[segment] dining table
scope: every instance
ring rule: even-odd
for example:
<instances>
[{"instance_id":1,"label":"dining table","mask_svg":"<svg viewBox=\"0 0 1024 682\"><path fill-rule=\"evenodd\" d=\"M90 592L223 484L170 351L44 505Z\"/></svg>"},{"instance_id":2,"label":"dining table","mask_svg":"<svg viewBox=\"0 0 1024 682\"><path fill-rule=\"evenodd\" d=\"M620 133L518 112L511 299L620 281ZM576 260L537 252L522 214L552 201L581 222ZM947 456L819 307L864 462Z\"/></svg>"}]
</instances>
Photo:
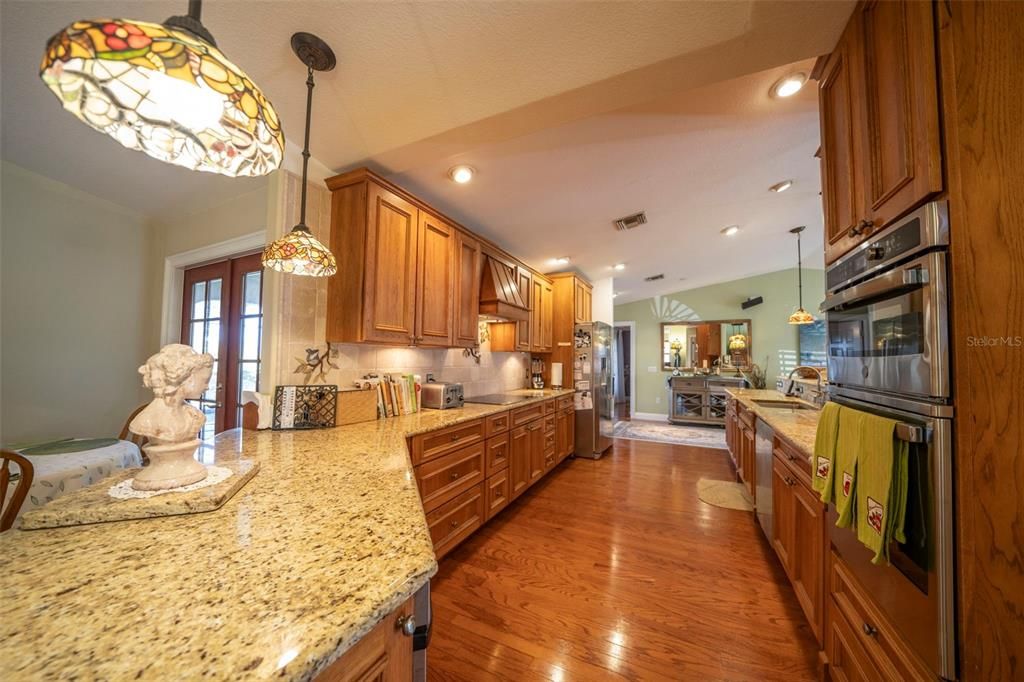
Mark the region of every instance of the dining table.
<instances>
[{"instance_id":1,"label":"dining table","mask_svg":"<svg viewBox=\"0 0 1024 682\"><path fill-rule=\"evenodd\" d=\"M75 450L76 439L67 439L48 444L46 448L32 447L16 450L30 461L33 467L33 479L27 495L18 514L19 519L25 512L42 506L58 497L93 484L123 468L141 467L143 463L139 446L127 440L105 439L98 447ZM11 489L19 483L16 477L8 484Z\"/></svg>"}]
</instances>

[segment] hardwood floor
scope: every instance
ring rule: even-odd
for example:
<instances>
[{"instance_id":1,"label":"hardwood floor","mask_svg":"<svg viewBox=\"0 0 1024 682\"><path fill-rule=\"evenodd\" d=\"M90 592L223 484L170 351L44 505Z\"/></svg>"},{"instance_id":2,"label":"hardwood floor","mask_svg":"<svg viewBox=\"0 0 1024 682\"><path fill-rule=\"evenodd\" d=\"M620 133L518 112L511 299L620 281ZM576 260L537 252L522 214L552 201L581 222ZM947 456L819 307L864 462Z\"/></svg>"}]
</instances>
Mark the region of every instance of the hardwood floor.
<instances>
[{"instance_id":1,"label":"hardwood floor","mask_svg":"<svg viewBox=\"0 0 1024 682\"><path fill-rule=\"evenodd\" d=\"M733 473L724 451L641 441L618 441L602 460L567 460L445 559L433 584L434 632L428 653L429 680L816 680L817 646L782 569L751 513L711 507L697 500L696 485L699 478L732 479Z\"/></svg>"}]
</instances>

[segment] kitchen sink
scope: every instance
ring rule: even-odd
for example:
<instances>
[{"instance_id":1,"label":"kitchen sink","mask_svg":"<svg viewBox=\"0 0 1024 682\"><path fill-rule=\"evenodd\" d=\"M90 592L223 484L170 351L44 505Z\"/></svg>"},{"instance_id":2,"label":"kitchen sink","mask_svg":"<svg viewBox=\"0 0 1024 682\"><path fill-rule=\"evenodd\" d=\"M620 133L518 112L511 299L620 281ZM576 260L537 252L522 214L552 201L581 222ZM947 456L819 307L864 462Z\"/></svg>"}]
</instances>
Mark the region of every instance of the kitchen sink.
<instances>
[{"instance_id":1,"label":"kitchen sink","mask_svg":"<svg viewBox=\"0 0 1024 682\"><path fill-rule=\"evenodd\" d=\"M817 408L800 402L780 400L764 399L754 399L753 402L759 406L768 408L777 409L804 410L816 410Z\"/></svg>"}]
</instances>

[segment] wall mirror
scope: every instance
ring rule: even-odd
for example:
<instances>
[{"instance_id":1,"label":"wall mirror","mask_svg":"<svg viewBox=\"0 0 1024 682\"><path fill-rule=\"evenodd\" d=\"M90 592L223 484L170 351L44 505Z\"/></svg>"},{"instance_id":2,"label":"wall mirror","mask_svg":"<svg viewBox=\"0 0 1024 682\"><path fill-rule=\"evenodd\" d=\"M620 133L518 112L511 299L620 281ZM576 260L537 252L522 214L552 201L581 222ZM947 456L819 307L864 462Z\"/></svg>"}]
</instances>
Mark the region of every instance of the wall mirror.
<instances>
[{"instance_id":1,"label":"wall mirror","mask_svg":"<svg viewBox=\"0 0 1024 682\"><path fill-rule=\"evenodd\" d=\"M661 353L663 369L669 371L713 367L717 361L723 367L747 368L750 363L751 352L751 321L747 319L737 320L719 320L661 324Z\"/></svg>"}]
</instances>

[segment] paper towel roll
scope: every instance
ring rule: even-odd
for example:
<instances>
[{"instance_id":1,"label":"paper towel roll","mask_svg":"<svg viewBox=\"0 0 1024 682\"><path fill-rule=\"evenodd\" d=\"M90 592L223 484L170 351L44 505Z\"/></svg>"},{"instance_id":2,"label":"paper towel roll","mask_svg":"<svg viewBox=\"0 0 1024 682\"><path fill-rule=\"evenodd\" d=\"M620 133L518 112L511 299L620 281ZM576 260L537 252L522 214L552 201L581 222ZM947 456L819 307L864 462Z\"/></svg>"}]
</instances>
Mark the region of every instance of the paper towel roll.
<instances>
[{"instance_id":1,"label":"paper towel roll","mask_svg":"<svg viewBox=\"0 0 1024 682\"><path fill-rule=\"evenodd\" d=\"M563 375L562 363L556 362L551 363L551 384L553 388L561 388L563 385L562 381Z\"/></svg>"}]
</instances>

